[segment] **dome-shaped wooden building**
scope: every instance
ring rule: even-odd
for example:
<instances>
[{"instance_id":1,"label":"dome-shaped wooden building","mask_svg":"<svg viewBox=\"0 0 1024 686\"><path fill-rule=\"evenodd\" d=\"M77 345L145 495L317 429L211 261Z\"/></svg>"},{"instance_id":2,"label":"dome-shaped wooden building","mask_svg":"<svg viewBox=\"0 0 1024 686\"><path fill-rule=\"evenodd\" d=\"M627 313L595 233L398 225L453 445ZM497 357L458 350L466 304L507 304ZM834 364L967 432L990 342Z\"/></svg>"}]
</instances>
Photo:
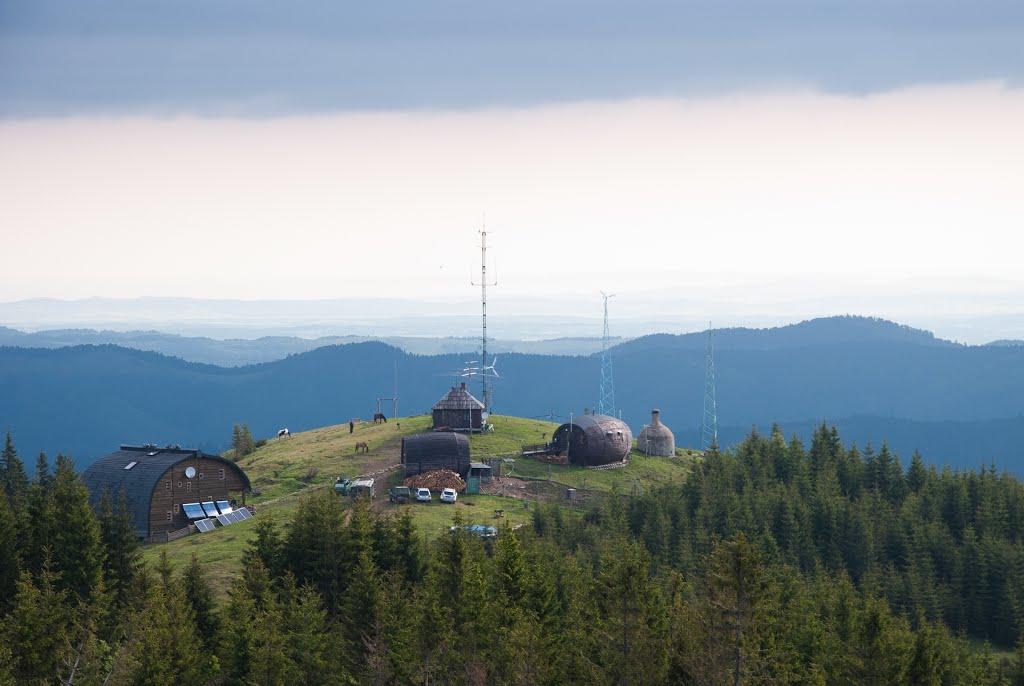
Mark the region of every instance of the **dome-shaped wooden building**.
<instances>
[{"instance_id":1,"label":"dome-shaped wooden building","mask_svg":"<svg viewBox=\"0 0 1024 686\"><path fill-rule=\"evenodd\" d=\"M244 495L251 490L249 479L238 465L221 457L193 449L183 449L178 447L136 446L122 445L119 450L99 459L88 467L82 475L94 505L98 505L105 491L115 500L123 489L139 538L152 538L189 526L190 519L182 507L187 503L244 500Z\"/></svg>"},{"instance_id":2,"label":"dome-shaped wooden building","mask_svg":"<svg viewBox=\"0 0 1024 686\"><path fill-rule=\"evenodd\" d=\"M586 414L574 419L571 423L562 424L553 434L551 445L552 451L558 454L566 454L571 464L586 466L596 466L625 461L632 447L633 436L627 424L614 417L596 414Z\"/></svg>"},{"instance_id":3,"label":"dome-shaped wooden building","mask_svg":"<svg viewBox=\"0 0 1024 686\"><path fill-rule=\"evenodd\" d=\"M675 455L675 441L673 432L660 421L660 410L653 408L651 423L643 428L637 438L637 450L649 456L663 456L670 457Z\"/></svg>"}]
</instances>

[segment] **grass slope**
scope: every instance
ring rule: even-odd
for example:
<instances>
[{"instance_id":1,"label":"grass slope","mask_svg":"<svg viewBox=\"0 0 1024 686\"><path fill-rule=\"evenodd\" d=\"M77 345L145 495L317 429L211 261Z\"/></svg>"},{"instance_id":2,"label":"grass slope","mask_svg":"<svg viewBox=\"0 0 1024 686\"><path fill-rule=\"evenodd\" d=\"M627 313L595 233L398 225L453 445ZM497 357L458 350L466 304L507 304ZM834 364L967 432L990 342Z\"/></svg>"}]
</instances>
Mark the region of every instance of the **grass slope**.
<instances>
[{"instance_id":1,"label":"grass slope","mask_svg":"<svg viewBox=\"0 0 1024 686\"><path fill-rule=\"evenodd\" d=\"M350 435L347 424L326 427L272 440L239 462L260 494L247 500L256 506L258 519L272 518L284 527L290 521L303 495L318 489L331 488L337 475L353 476L375 472L400 462L401 437L429 429L431 421L428 416L416 416L378 425L362 424ZM513 475L548 479L580 488L629 493L637 482L642 489L653 483L681 482L690 467L691 459L651 458L634 453L628 467L604 471L571 466L549 465L535 459L516 457ZM386 487L399 479L397 471L378 479L377 508L389 513L408 507L420 532L428 540L442 535L449 527L457 510L465 522L515 526L529 521L531 511L520 500L494 495L461 495L455 507L435 501L430 504L389 505L386 501ZM175 569L186 564L194 552L205 566L214 591L222 598L241 566L241 553L255 536L255 519L201 534L193 534L167 544L146 546L142 556L152 563L165 551ZM522 444L538 443L550 437L557 425L550 422L494 415L495 432L471 437L473 460L500 455L518 455ZM355 443L364 441L370 446L368 453L355 453ZM504 518L496 518L494 510L504 510Z\"/></svg>"}]
</instances>

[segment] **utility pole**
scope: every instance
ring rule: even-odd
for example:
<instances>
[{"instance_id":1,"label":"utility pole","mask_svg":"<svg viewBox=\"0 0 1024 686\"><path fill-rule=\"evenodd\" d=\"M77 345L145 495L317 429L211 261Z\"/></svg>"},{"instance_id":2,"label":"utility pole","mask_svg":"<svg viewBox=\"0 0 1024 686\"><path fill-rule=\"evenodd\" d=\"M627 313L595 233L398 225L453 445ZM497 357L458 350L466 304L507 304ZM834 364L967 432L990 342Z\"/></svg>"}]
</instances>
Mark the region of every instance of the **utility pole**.
<instances>
[{"instance_id":1,"label":"utility pole","mask_svg":"<svg viewBox=\"0 0 1024 686\"><path fill-rule=\"evenodd\" d=\"M488 380L487 365L487 343L488 339L487 330L487 285L496 286L497 280L488 285L486 252L487 248L486 243L487 233L485 220L479 232L481 239L481 278L480 282L481 292L482 322L482 341L480 366L484 411L489 414L491 410L491 385Z\"/></svg>"},{"instance_id":2,"label":"utility pole","mask_svg":"<svg viewBox=\"0 0 1024 686\"><path fill-rule=\"evenodd\" d=\"M715 369L713 353L713 331L709 321L708 338L706 352L706 366L703 413L701 436L701 449L705 451L718 445L717 411L715 377Z\"/></svg>"},{"instance_id":3,"label":"utility pole","mask_svg":"<svg viewBox=\"0 0 1024 686\"><path fill-rule=\"evenodd\" d=\"M608 300L615 295L602 292L603 304L603 324L600 385L599 413L612 416L616 415L614 386L612 362L609 350L610 341L608 307Z\"/></svg>"}]
</instances>

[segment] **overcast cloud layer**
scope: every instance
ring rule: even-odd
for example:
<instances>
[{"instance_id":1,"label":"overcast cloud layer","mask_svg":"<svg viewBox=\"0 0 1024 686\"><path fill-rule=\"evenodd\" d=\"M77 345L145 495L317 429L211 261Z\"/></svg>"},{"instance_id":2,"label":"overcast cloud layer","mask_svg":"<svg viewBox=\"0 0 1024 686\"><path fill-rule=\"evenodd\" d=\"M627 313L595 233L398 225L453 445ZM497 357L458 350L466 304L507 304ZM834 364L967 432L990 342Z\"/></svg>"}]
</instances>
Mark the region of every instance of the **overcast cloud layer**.
<instances>
[{"instance_id":1,"label":"overcast cloud layer","mask_svg":"<svg viewBox=\"0 0 1024 686\"><path fill-rule=\"evenodd\" d=\"M612 2L605 0L490 2L457 0L380 2L233 0L94 0L3 0L0 4L0 116L141 113L253 116L348 109L479 107L597 99L671 96L796 87L843 93L863 93L921 84L996 79L1015 85L1024 77L1024 2L968 2L943 0L831 2L790 0L766 2Z\"/></svg>"}]
</instances>

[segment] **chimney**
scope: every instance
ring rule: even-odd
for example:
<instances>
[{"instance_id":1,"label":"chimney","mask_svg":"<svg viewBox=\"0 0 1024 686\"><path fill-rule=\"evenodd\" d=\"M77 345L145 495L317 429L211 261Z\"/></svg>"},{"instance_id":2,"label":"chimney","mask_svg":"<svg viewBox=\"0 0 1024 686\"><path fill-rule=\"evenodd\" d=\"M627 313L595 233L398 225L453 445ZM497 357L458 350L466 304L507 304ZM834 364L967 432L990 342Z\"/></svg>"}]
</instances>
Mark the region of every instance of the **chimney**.
<instances>
[{"instance_id":1,"label":"chimney","mask_svg":"<svg viewBox=\"0 0 1024 686\"><path fill-rule=\"evenodd\" d=\"M652 409L651 413L652 417L651 424L653 426L660 426L660 409Z\"/></svg>"}]
</instances>

